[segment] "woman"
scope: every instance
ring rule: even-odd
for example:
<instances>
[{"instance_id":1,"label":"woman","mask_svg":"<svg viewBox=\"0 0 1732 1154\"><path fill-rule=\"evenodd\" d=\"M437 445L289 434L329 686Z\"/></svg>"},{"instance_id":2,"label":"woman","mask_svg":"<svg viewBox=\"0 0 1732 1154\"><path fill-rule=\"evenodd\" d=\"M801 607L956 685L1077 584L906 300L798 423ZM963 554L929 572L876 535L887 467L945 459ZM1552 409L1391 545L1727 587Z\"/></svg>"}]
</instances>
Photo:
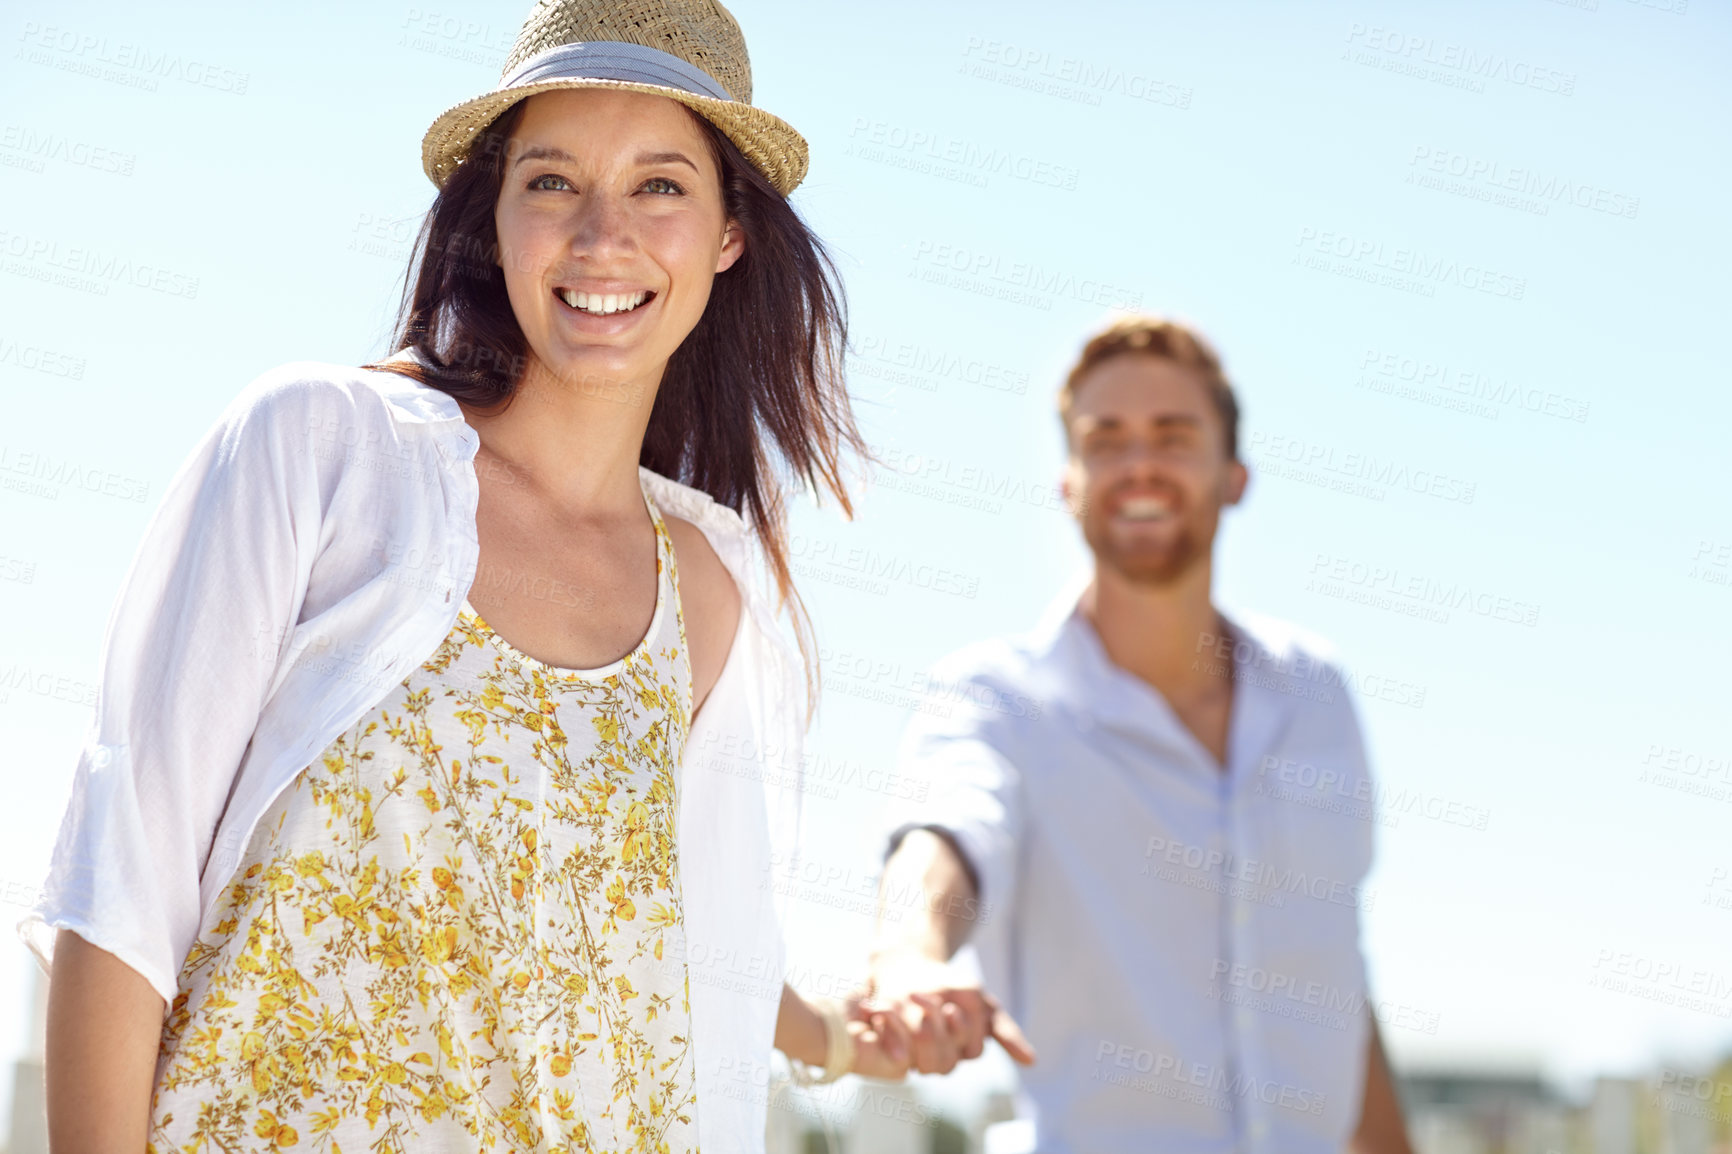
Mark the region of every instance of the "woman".
<instances>
[{"instance_id":1,"label":"woman","mask_svg":"<svg viewBox=\"0 0 1732 1154\"><path fill-rule=\"evenodd\" d=\"M810 1005L782 984L773 869L797 796L758 783L797 767L806 706L797 669L749 572L748 518L784 601L790 599L780 475L844 495L839 462L860 445L837 370L844 326L831 266L784 199L806 168L799 134L750 104L749 66L736 24L711 0L543 1L524 26L498 91L451 109L426 134L423 165L441 190L423 232L396 356L378 366L288 365L248 387L180 471L148 531L110 622L100 702L34 929L54 929L48 1047L48 1118L55 1148L189 1150L756 1149L764 1139L763 1081L772 1042L801 1063L899 1078L906 1062L836 1005ZM740 749L779 758L776 775L736 759Z\"/></svg>"}]
</instances>

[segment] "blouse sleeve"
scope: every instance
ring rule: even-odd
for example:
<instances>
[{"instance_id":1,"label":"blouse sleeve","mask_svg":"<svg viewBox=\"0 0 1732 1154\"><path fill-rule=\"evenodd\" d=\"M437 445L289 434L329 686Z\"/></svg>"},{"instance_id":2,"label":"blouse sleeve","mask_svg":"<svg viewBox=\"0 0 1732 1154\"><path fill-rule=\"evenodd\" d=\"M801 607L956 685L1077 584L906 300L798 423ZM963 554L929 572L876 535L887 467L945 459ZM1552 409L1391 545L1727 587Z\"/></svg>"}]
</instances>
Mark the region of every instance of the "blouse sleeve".
<instances>
[{"instance_id":1,"label":"blouse sleeve","mask_svg":"<svg viewBox=\"0 0 1732 1154\"><path fill-rule=\"evenodd\" d=\"M44 966L50 964L54 929L68 929L131 966L172 1003L183 961L200 928L200 877L232 784L274 680L280 646L297 617L320 527L319 485L310 455L308 390L266 376L232 403L178 471L147 528L107 621L95 717L87 731L40 901L19 929Z\"/></svg>"}]
</instances>

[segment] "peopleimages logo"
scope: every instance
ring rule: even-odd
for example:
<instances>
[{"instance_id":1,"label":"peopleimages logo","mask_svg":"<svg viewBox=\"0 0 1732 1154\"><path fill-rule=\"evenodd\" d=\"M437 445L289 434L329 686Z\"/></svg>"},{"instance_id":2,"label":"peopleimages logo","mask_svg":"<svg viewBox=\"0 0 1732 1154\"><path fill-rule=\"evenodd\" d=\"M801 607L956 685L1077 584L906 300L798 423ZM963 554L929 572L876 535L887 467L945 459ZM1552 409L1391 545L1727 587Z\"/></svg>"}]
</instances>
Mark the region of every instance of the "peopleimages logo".
<instances>
[{"instance_id":1,"label":"peopleimages logo","mask_svg":"<svg viewBox=\"0 0 1732 1154\"><path fill-rule=\"evenodd\" d=\"M63 246L56 240L0 230L0 256L22 263L7 265L7 271L29 276L34 268L39 274L35 279L50 280L58 273L74 282L66 285L85 291L100 290L99 295L106 295L108 284L126 283L135 287L187 299L196 299L199 288L199 279L165 267L133 260L115 253L84 246Z\"/></svg>"},{"instance_id":2,"label":"peopleimages logo","mask_svg":"<svg viewBox=\"0 0 1732 1154\"><path fill-rule=\"evenodd\" d=\"M1365 280L1381 283L1387 278L1390 287L1411 287L1434 290L1436 285L1448 285L1517 302L1525 297L1527 279L1474 262L1464 262L1408 247L1388 245L1381 240L1303 225L1299 230L1295 263L1352 277L1356 268ZM1332 260L1338 263L1324 267L1312 262Z\"/></svg>"},{"instance_id":3,"label":"peopleimages logo","mask_svg":"<svg viewBox=\"0 0 1732 1154\"><path fill-rule=\"evenodd\" d=\"M1411 386L1411 395L1435 394L1446 406L1496 420L1500 412L1518 410L1578 423L1587 421L1591 402L1511 381L1507 376L1477 367L1454 365L1444 360L1367 347L1358 362L1362 374L1356 385L1389 394Z\"/></svg>"},{"instance_id":4,"label":"peopleimages logo","mask_svg":"<svg viewBox=\"0 0 1732 1154\"><path fill-rule=\"evenodd\" d=\"M1172 876L1164 876L1157 863L1181 866L1195 874L1216 874L1269 896L1280 894L1307 897L1332 904L1369 909L1374 895L1358 884L1286 866L1281 868L1268 861L1245 857L1215 848L1208 848L1151 834L1145 849L1145 864L1140 873L1166 881L1180 880ZM1262 902L1267 905L1280 906L1281 902Z\"/></svg>"},{"instance_id":5,"label":"peopleimages logo","mask_svg":"<svg viewBox=\"0 0 1732 1154\"><path fill-rule=\"evenodd\" d=\"M894 383L912 383L926 391L937 391L937 381L949 381L1017 395L1026 394L1030 379L1028 372L981 359L961 356L949 351L911 342L894 342L878 336L865 336L850 354L850 368Z\"/></svg>"},{"instance_id":6,"label":"peopleimages logo","mask_svg":"<svg viewBox=\"0 0 1732 1154\"><path fill-rule=\"evenodd\" d=\"M1093 106L1102 104L1102 93L1182 110L1189 109L1194 91L1167 78L1141 73L980 36L969 36L962 54L961 74Z\"/></svg>"},{"instance_id":7,"label":"peopleimages logo","mask_svg":"<svg viewBox=\"0 0 1732 1154\"><path fill-rule=\"evenodd\" d=\"M1306 591L1447 624L1450 611L1458 609L1483 618L1529 627L1538 626L1539 605L1511 597L1462 581L1446 581L1393 566L1370 564L1355 559L1319 553L1314 556Z\"/></svg>"},{"instance_id":8,"label":"peopleimages logo","mask_svg":"<svg viewBox=\"0 0 1732 1154\"><path fill-rule=\"evenodd\" d=\"M1603 948L1598 951L1587 983L1590 987L1722 1018L1732 1018L1732 975L1689 965L1676 958L1657 958L1631 952Z\"/></svg>"},{"instance_id":9,"label":"peopleimages logo","mask_svg":"<svg viewBox=\"0 0 1732 1154\"><path fill-rule=\"evenodd\" d=\"M1150 1093L1159 1093L1163 1080L1214 1093L1214 1100L1203 1099L1210 1105L1224 1105L1219 1095L1255 1100L1264 1104L1318 1116L1325 1108L1327 1095L1316 1090L1259 1078L1220 1066L1192 1061L1138 1046L1103 1039L1097 1046L1096 1067L1091 1079ZM1140 1079L1131 1076L1136 1074L1147 1075Z\"/></svg>"},{"instance_id":10,"label":"peopleimages logo","mask_svg":"<svg viewBox=\"0 0 1732 1154\"><path fill-rule=\"evenodd\" d=\"M57 377L82 381L86 366L85 358L51 350L35 345L27 345L0 335L0 366L8 365Z\"/></svg>"},{"instance_id":11,"label":"peopleimages logo","mask_svg":"<svg viewBox=\"0 0 1732 1154\"><path fill-rule=\"evenodd\" d=\"M1349 774L1336 767L1319 765L1267 754L1259 767L1258 793L1316 808L1345 813L1392 827L1398 825L1400 816L1413 815L1469 829L1485 831L1489 821L1489 810L1405 786L1399 789L1385 788L1359 773ZM1354 803L1350 805L1327 805L1330 800Z\"/></svg>"},{"instance_id":12,"label":"peopleimages logo","mask_svg":"<svg viewBox=\"0 0 1732 1154\"><path fill-rule=\"evenodd\" d=\"M1249 439L1248 454L1256 466L1275 475L1303 481L1315 475L1328 487L1381 501L1386 489L1396 489L1449 502L1472 504L1477 492L1477 483L1433 469L1415 468L1404 462L1364 452L1339 450L1333 446L1285 434L1256 430Z\"/></svg>"},{"instance_id":13,"label":"peopleimages logo","mask_svg":"<svg viewBox=\"0 0 1732 1154\"><path fill-rule=\"evenodd\" d=\"M1638 215L1640 199L1587 183L1574 181L1525 166L1509 165L1504 162L1419 144L1410 158L1409 184L1426 174L1455 178L1468 186L1482 185L1486 188L1533 199L1543 216L1551 204L1562 203L1612 216L1633 219ZM1452 191L1447 186L1439 185L1443 191Z\"/></svg>"},{"instance_id":14,"label":"peopleimages logo","mask_svg":"<svg viewBox=\"0 0 1732 1154\"><path fill-rule=\"evenodd\" d=\"M145 46L27 20L19 39L23 45L17 58L154 92L162 78L233 95L245 95L251 74L183 56L176 52L154 50Z\"/></svg>"},{"instance_id":15,"label":"peopleimages logo","mask_svg":"<svg viewBox=\"0 0 1732 1154\"><path fill-rule=\"evenodd\" d=\"M72 139L53 132L42 132L17 124L8 124L0 133L0 150L19 153L30 162L33 171L42 171L45 161L54 160L76 167L123 176L132 176L136 162L136 155Z\"/></svg>"},{"instance_id":16,"label":"peopleimages logo","mask_svg":"<svg viewBox=\"0 0 1732 1154\"><path fill-rule=\"evenodd\" d=\"M1060 487L1043 476L1000 474L988 468L935 455L891 447L878 450L879 467L873 471L873 483L883 488L928 497L996 514L1008 506L1067 513L1071 512Z\"/></svg>"},{"instance_id":17,"label":"peopleimages logo","mask_svg":"<svg viewBox=\"0 0 1732 1154\"><path fill-rule=\"evenodd\" d=\"M57 500L62 486L143 503L150 489L149 482L39 452L16 450L0 444L0 483L7 489Z\"/></svg>"},{"instance_id":18,"label":"peopleimages logo","mask_svg":"<svg viewBox=\"0 0 1732 1154\"><path fill-rule=\"evenodd\" d=\"M1357 63L1379 66L1391 71L1405 71L1427 79L1426 68L1443 75L1455 75L1475 91L1483 91L1485 81L1499 81L1561 96L1573 96L1576 74L1541 66L1494 51L1486 51L1429 36L1352 21L1346 38L1349 45L1363 52L1352 59Z\"/></svg>"},{"instance_id":19,"label":"peopleimages logo","mask_svg":"<svg viewBox=\"0 0 1732 1154\"><path fill-rule=\"evenodd\" d=\"M957 680L933 676L923 669L909 667L877 655L819 647L817 657L828 687L835 680L839 692L850 693L850 685L904 692L941 716L951 716L951 707L973 708L1019 718L1038 719L1044 710L1042 701L1023 694L1000 689L994 685L970 679Z\"/></svg>"},{"instance_id":20,"label":"peopleimages logo","mask_svg":"<svg viewBox=\"0 0 1732 1154\"><path fill-rule=\"evenodd\" d=\"M999 255L968 247L922 239L916 243L913 260L927 272L956 274L985 285L995 285L1007 290L1033 295L1039 299L1062 298L1113 309L1132 310L1142 307L1142 293L1062 270L1043 267L1029 261L1008 261Z\"/></svg>"},{"instance_id":21,"label":"peopleimages logo","mask_svg":"<svg viewBox=\"0 0 1732 1154\"><path fill-rule=\"evenodd\" d=\"M1077 168L1012 150L987 146L937 130L902 125L865 117L856 117L851 130L847 155L922 172L928 164L940 166L935 172L941 174L948 168L980 187L986 187L990 176L1000 176L1074 192L1081 172Z\"/></svg>"}]
</instances>

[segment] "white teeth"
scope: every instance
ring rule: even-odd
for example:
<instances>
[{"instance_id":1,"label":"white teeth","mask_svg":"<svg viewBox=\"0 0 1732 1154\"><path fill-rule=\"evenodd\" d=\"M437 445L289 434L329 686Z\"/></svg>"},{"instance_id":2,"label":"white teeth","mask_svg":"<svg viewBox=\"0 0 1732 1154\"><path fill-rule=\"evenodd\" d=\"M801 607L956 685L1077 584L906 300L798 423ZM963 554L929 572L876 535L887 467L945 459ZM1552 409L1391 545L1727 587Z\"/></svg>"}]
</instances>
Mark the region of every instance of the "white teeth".
<instances>
[{"instance_id":1,"label":"white teeth","mask_svg":"<svg viewBox=\"0 0 1732 1154\"><path fill-rule=\"evenodd\" d=\"M1120 515L1134 519L1162 519L1170 515L1172 511L1167 502L1154 498L1129 498L1120 504Z\"/></svg>"},{"instance_id":2,"label":"white teeth","mask_svg":"<svg viewBox=\"0 0 1732 1154\"><path fill-rule=\"evenodd\" d=\"M571 307L595 315L610 315L616 312L628 311L641 305L649 295L647 291L625 294L592 294L566 289L560 292L561 298Z\"/></svg>"}]
</instances>

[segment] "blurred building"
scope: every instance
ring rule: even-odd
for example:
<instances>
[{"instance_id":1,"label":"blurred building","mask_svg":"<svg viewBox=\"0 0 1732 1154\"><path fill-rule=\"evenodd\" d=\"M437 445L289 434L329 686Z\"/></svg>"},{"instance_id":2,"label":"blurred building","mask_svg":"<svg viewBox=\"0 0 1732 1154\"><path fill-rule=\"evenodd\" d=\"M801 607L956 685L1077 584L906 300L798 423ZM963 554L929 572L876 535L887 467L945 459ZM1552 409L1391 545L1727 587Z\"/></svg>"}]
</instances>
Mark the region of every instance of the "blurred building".
<instances>
[{"instance_id":1,"label":"blurred building","mask_svg":"<svg viewBox=\"0 0 1732 1154\"><path fill-rule=\"evenodd\" d=\"M6 1154L47 1154L48 1148L45 1111L44 1079L45 1028L47 996L47 980L40 968L31 964L32 991L26 1038L22 1054L14 1065L10 1119L6 1128Z\"/></svg>"},{"instance_id":2,"label":"blurred building","mask_svg":"<svg viewBox=\"0 0 1732 1154\"><path fill-rule=\"evenodd\" d=\"M1598 1078L1584 1101L1570 1100L1548 1086L1536 1073L1437 1072L1415 1073L1402 1079L1402 1097L1414 1144L1419 1154L1732 1154L1732 1062L1730 1058L1718 1071L1697 1073L1669 1070L1644 1079Z\"/></svg>"}]
</instances>

